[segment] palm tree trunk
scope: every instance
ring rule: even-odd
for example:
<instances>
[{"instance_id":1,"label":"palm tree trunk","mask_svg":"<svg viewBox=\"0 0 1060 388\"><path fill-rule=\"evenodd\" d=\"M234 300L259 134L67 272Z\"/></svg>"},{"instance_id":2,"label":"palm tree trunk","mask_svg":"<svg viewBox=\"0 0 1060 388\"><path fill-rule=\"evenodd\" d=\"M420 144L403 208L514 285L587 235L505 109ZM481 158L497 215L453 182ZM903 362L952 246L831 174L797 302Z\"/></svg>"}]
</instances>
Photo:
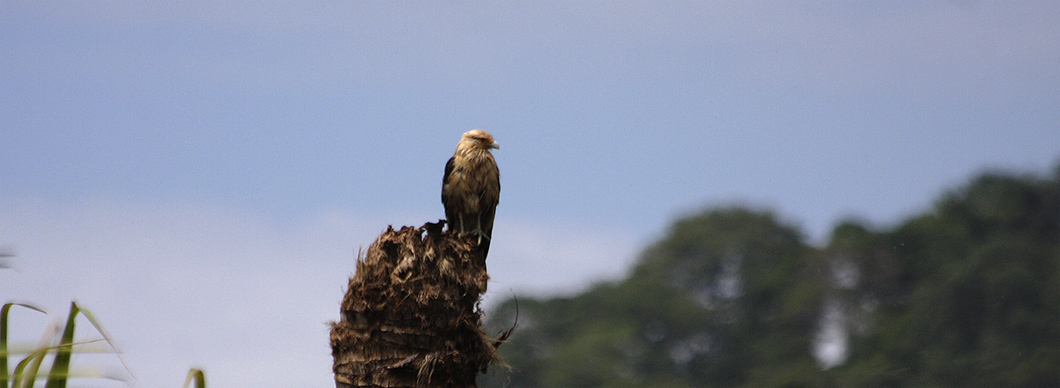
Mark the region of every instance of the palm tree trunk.
<instances>
[{"instance_id":1,"label":"palm tree trunk","mask_svg":"<svg viewBox=\"0 0 1060 388\"><path fill-rule=\"evenodd\" d=\"M481 328L481 311L477 306L489 279L481 253L469 239L442 232L442 222L426 224L421 228L405 227L398 231L389 226L358 260L357 267L341 305L341 320L332 324L331 337L336 387L476 387L475 379L491 363L499 361L493 341Z\"/></svg>"}]
</instances>

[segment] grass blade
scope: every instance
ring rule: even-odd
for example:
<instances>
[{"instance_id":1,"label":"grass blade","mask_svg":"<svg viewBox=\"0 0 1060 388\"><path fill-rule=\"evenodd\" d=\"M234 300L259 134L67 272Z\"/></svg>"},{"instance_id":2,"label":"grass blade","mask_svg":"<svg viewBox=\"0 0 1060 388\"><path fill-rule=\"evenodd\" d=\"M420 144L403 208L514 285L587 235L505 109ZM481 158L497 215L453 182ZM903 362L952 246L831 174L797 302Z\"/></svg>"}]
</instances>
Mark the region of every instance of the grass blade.
<instances>
[{"instance_id":1,"label":"grass blade","mask_svg":"<svg viewBox=\"0 0 1060 388\"><path fill-rule=\"evenodd\" d=\"M12 383L12 388L32 388L36 381L40 365L50 348L48 347L43 347L34 351L16 366Z\"/></svg>"},{"instance_id":2,"label":"grass blade","mask_svg":"<svg viewBox=\"0 0 1060 388\"><path fill-rule=\"evenodd\" d=\"M8 367L9 363L8 356L8 318L11 307L18 306L34 310L47 314L44 310L28 304L16 303L6 303L0 310L0 387L8 387L9 376L10 378Z\"/></svg>"},{"instance_id":3,"label":"grass blade","mask_svg":"<svg viewBox=\"0 0 1060 388\"><path fill-rule=\"evenodd\" d=\"M193 368L190 369L185 382L184 388L188 388L190 383L194 380L195 383L194 388L205 388L204 375L203 371L198 369Z\"/></svg>"},{"instance_id":4,"label":"grass blade","mask_svg":"<svg viewBox=\"0 0 1060 388\"><path fill-rule=\"evenodd\" d=\"M76 316L80 310L73 301L64 331L61 338L45 388L65 388L71 359Z\"/></svg>"},{"instance_id":5,"label":"grass blade","mask_svg":"<svg viewBox=\"0 0 1060 388\"><path fill-rule=\"evenodd\" d=\"M104 341L108 344L118 358L122 365L132 378L135 379L135 376L125 362L120 351L115 347L113 342L103 327L89 310L79 307L78 308L78 312L88 320L102 337Z\"/></svg>"}]
</instances>

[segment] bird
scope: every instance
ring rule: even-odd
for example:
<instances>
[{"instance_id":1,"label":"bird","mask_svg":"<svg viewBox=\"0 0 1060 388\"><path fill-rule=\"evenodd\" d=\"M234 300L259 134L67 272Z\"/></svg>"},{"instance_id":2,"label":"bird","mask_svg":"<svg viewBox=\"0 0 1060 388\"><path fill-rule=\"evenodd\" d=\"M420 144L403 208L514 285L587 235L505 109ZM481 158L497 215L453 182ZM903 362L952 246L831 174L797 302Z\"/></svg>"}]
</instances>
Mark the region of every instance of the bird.
<instances>
[{"instance_id":1,"label":"bird","mask_svg":"<svg viewBox=\"0 0 1060 388\"><path fill-rule=\"evenodd\" d=\"M496 207L499 203L500 187L500 176L498 167L490 149L499 149L499 145L487 131L476 129L464 133L457 145L454 154L446 163L443 177L441 198L450 232L455 232L462 236L470 236L475 238L484 260L488 252L491 240Z\"/></svg>"}]
</instances>

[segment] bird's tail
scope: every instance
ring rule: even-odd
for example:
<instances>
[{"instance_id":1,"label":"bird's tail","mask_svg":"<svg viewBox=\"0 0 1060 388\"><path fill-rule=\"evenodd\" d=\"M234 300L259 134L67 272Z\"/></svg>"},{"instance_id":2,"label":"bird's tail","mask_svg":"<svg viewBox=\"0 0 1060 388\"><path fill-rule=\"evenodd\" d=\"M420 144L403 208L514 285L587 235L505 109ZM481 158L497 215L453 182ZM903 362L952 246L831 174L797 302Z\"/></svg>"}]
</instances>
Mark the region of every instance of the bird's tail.
<instances>
[{"instance_id":1,"label":"bird's tail","mask_svg":"<svg viewBox=\"0 0 1060 388\"><path fill-rule=\"evenodd\" d=\"M490 247L491 237L483 234L479 234L478 239L477 250L480 255L482 261L485 268L485 261Z\"/></svg>"}]
</instances>

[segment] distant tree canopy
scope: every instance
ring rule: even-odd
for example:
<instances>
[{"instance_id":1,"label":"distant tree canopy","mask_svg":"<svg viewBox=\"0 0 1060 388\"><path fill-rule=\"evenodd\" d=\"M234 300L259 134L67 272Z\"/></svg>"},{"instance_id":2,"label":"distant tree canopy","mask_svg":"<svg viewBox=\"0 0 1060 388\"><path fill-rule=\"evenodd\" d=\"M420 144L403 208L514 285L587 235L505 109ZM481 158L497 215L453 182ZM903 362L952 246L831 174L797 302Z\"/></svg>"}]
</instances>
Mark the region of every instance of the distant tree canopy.
<instances>
[{"instance_id":1,"label":"distant tree canopy","mask_svg":"<svg viewBox=\"0 0 1060 388\"><path fill-rule=\"evenodd\" d=\"M797 228L779 221L771 212L738 207L712 209L676 222L663 239L645 249L627 279L596 285L578 296L548 299L518 298L519 328L500 350L512 371L498 370L480 379L481 387L747 387L1060 386L1060 165L1050 177L988 173L941 197L932 209L885 231L852 220L836 226L826 247L816 248L806 243ZM516 302L508 299L492 311L488 324L498 331L515 320ZM815 349L826 345L838 350L830 360L815 356Z\"/></svg>"}]
</instances>

